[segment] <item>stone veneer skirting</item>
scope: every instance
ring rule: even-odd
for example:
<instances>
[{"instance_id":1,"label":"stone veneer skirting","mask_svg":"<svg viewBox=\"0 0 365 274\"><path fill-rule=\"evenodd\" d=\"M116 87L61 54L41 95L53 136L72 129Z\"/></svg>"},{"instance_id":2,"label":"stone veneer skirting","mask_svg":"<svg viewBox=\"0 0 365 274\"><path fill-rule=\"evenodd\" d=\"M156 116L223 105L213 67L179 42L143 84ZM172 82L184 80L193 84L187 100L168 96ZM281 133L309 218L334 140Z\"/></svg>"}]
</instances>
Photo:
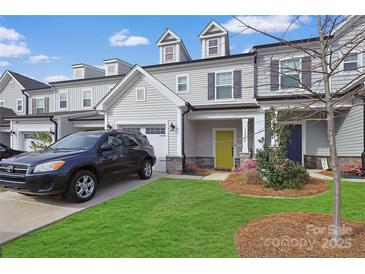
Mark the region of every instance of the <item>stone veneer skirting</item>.
<instances>
[{"instance_id":1,"label":"stone veneer skirting","mask_svg":"<svg viewBox=\"0 0 365 274\"><path fill-rule=\"evenodd\" d=\"M322 156L308 155L304 155L304 164L306 168L313 169L322 169L321 160L322 158L326 158L328 162L329 167L331 167L330 158L329 156ZM341 156L339 156L340 166L342 166L350 164L361 165L361 157Z\"/></svg>"}]
</instances>

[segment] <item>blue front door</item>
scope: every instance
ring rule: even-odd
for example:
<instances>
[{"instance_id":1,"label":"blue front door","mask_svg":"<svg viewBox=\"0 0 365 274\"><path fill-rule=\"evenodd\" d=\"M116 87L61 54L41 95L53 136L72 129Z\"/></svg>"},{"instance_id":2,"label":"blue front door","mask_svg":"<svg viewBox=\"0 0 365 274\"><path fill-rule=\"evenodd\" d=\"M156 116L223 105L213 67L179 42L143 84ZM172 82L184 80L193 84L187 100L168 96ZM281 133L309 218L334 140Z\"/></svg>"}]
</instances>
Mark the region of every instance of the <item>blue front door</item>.
<instances>
[{"instance_id":1,"label":"blue front door","mask_svg":"<svg viewBox=\"0 0 365 274\"><path fill-rule=\"evenodd\" d=\"M290 125L288 128L290 135L290 142L288 146L288 151L287 155L288 159L289 159L298 163L302 163L302 126L300 125Z\"/></svg>"}]
</instances>

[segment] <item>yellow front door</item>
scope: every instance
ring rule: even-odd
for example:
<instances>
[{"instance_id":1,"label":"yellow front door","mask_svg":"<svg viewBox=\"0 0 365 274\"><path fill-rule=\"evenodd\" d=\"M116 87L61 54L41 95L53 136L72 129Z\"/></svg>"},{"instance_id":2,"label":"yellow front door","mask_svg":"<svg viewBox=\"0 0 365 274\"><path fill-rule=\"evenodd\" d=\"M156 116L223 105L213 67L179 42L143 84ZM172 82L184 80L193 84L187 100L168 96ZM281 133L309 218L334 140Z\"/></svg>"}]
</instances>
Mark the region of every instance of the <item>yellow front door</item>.
<instances>
[{"instance_id":1,"label":"yellow front door","mask_svg":"<svg viewBox=\"0 0 365 274\"><path fill-rule=\"evenodd\" d=\"M216 169L229 170L233 168L233 131L216 131Z\"/></svg>"}]
</instances>

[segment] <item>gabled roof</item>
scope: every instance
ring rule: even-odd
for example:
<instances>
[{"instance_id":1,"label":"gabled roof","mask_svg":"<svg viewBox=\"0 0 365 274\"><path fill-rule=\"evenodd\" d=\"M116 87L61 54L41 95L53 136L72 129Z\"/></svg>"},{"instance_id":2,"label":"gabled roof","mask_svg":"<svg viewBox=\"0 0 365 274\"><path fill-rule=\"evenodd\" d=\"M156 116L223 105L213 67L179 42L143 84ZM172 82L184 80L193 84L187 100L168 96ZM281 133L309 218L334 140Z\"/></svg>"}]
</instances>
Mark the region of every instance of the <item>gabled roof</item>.
<instances>
[{"instance_id":1,"label":"gabled roof","mask_svg":"<svg viewBox=\"0 0 365 274\"><path fill-rule=\"evenodd\" d=\"M10 77L16 80L19 84L23 90L34 89L40 89L49 88L50 86L44 83L30 78L15 72L8 70L4 72L0 79L0 82L4 80L5 78Z\"/></svg>"},{"instance_id":2,"label":"gabled roof","mask_svg":"<svg viewBox=\"0 0 365 274\"><path fill-rule=\"evenodd\" d=\"M127 88L141 75L145 76L146 80L153 86L163 95L169 99L177 105L175 106L184 106L186 102L184 100L169 89L163 84L154 77L139 66L135 65L126 76L109 91L98 103L95 107L98 110L105 110L106 103L110 102L115 97L121 95L127 90L123 88Z\"/></svg>"},{"instance_id":3,"label":"gabled roof","mask_svg":"<svg viewBox=\"0 0 365 274\"><path fill-rule=\"evenodd\" d=\"M208 24L199 35L200 40L206 36L208 36L218 34L222 34L227 35L228 33L228 32L224 27L214 20L211 20Z\"/></svg>"},{"instance_id":4,"label":"gabled roof","mask_svg":"<svg viewBox=\"0 0 365 274\"><path fill-rule=\"evenodd\" d=\"M160 37L157 41L156 44L159 45L167 43L176 42L181 42L181 38L175 33L170 29L168 27L163 34Z\"/></svg>"}]
</instances>

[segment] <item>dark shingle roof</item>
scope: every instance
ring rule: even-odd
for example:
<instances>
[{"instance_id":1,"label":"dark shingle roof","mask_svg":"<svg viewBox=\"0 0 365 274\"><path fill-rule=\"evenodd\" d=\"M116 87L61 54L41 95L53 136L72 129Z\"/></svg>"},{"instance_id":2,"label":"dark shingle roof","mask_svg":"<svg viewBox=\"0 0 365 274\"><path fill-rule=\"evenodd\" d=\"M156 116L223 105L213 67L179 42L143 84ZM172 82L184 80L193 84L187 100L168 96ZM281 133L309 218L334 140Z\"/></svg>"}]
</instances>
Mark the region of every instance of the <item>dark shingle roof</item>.
<instances>
[{"instance_id":1,"label":"dark shingle roof","mask_svg":"<svg viewBox=\"0 0 365 274\"><path fill-rule=\"evenodd\" d=\"M25 90L32 89L38 89L49 88L50 86L46 84L36 80L30 78L12 71L8 71L24 88Z\"/></svg>"},{"instance_id":2,"label":"dark shingle roof","mask_svg":"<svg viewBox=\"0 0 365 274\"><path fill-rule=\"evenodd\" d=\"M4 118L7 117L12 117L17 116L15 112L12 109L8 108L0 107L0 127L6 127L10 126L10 121L5 120Z\"/></svg>"}]
</instances>

